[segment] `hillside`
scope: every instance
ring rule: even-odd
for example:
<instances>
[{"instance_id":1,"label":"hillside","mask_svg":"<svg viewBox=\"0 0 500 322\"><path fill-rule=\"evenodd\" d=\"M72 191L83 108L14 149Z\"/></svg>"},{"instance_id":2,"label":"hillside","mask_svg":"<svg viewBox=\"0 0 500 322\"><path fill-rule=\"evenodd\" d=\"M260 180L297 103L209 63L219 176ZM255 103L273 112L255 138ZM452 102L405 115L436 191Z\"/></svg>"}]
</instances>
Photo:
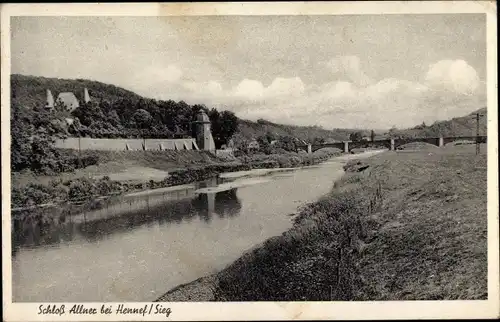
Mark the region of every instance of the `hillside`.
<instances>
[{"instance_id":1,"label":"hillside","mask_svg":"<svg viewBox=\"0 0 500 322\"><path fill-rule=\"evenodd\" d=\"M17 103L22 106L31 108L41 103L45 103L46 99L46 90L50 89L55 99L60 92L73 92L79 101L83 101L83 95L84 87L88 89L90 96L98 101L102 99L112 102L122 99L128 99L134 101L138 100L142 97L132 92L116 86L95 81L80 79L73 80L67 79L50 78L35 76L29 76L14 74L11 77L11 94L12 104Z\"/></svg>"},{"instance_id":2,"label":"hillside","mask_svg":"<svg viewBox=\"0 0 500 322\"><path fill-rule=\"evenodd\" d=\"M247 120L240 120L239 131L243 137L248 138L248 139L263 136L265 136L268 132L275 136L291 136L311 143L315 138L330 139L339 141L348 140L350 134L358 130L344 129L338 129L328 130L315 126L298 126L278 124L263 120L259 120L255 122Z\"/></svg>"},{"instance_id":3,"label":"hillside","mask_svg":"<svg viewBox=\"0 0 500 322\"><path fill-rule=\"evenodd\" d=\"M475 136L477 124L476 117L476 113L480 113L479 126L479 135L487 135L487 108L481 108L474 112L462 117L459 117L444 121L439 121L429 126L424 125L420 125L410 129L398 130L393 130L393 134L405 137L438 137L442 135L445 136Z\"/></svg>"}]
</instances>

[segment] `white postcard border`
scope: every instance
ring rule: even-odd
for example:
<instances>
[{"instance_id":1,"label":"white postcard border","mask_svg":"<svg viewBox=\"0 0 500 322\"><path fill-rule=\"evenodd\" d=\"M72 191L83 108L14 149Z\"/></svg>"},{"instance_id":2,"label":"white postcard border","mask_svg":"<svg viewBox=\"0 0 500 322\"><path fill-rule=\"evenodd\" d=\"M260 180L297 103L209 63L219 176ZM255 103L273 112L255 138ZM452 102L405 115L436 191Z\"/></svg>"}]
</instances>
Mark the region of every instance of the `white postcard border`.
<instances>
[{"instance_id":1,"label":"white postcard border","mask_svg":"<svg viewBox=\"0 0 500 322\"><path fill-rule=\"evenodd\" d=\"M3 303L4 321L78 321L171 320L250 320L265 319L269 320L308 319L382 319L491 318L499 316L499 268L498 189L497 56L497 38L496 3L492 1L375 2L349 2L235 3L101 4L7 4L1 6L1 62L2 70L1 86L2 197ZM487 17L487 42L488 162L488 301L397 301L375 302L282 302L178 303L64 303L67 311L73 304L100 309L102 305L116 307L121 304L137 308L159 304L172 311L168 319L164 314L130 315L103 314L91 315L38 315L39 306L53 304L58 306L62 303L12 303L11 258L11 235L10 206L10 16L144 16L213 15L297 15L400 14L411 14L454 13L485 13Z\"/></svg>"}]
</instances>

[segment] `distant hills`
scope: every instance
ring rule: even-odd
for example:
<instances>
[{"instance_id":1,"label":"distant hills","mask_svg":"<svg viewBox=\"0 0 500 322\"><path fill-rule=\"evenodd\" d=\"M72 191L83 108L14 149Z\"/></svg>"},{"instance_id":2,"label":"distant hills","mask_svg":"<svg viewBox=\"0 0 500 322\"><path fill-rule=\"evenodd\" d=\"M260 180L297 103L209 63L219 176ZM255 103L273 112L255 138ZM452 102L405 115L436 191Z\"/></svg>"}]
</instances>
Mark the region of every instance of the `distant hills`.
<instances>
[{"instance_id":1,"label":"distant hills","mask_svg":"<svg viewBox=\"0 0 500 322\"><path fill-rule=\"evenodd\" d=\"M350 134L360 130L350 129L337 129L329 130L316 126L298 126L278 124L261 119L256 122L245 120L240 120L239 131L244 137L253 138L265 135L271 133L276 136L290 136L298 138L307 142L311 142L316 138L329 139L339 141L348 140Z\"/></svg>"},{"instance_id":2,"label":"distant hills","mask_svg":"<svg viewBox=\"0 0 500 322\"><path fill-rule=\"evenodd\" d=\"M487 135L487 108L481 108L465 116L454 118L450 120L436 122L431 125L420 125L413 128L393 131L396 135L411 137L428 137L451 136L475 136L477 124L476 117L476 113L480 113L479 124L479 135Z\"/></svg>"},{"instance_id":3,"label":"distant hills","mask_svg":"<svg viewBox=\"0 0 500 322\"><path fill-rule=\"evenodd\" d=\"M83 101L83 89L87 88L93 101L106 101L110 103L125 100L134 104L142 100L150 100L131 91L112 85L96 81L81 79L74 80L21 75L15 74L11 76L11 103L29 108L46 103L46 90L50 89L55 98L61 92L73 92L79 101ZM369 136L370 129L361 131L353 129L335 129L329 130L315 126L298 126L278 124L264 120L252 121L240 119L238 132L242 136L249 139L271 134L275 136L289 136L310 142L317 138L341 141L348 140L351 133L360 131L364 135ZM433 137L441 135L450 136L462 136L475 135L476 123L474 113L463 117L454 118L450 120L437 122L431 125L421 125L410 129L394 130L389 132L393 135L416 137ZM481 108L480 112L485 115L480 118L480 134L484 135L486 131L486 108ZM377 137L390 135L388 131L383 134L377 131Z\"/></svg>"}]
</instances>

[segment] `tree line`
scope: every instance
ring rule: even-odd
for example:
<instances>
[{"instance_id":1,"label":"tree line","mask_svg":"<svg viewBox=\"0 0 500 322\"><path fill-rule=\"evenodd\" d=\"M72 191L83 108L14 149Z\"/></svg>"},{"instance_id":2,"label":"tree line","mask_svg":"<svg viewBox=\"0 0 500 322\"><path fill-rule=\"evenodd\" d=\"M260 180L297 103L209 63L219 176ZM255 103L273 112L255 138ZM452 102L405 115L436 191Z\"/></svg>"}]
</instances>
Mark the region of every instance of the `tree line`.
<instances>
[{"instance_id":1,"label":"tree line","mask_svg":"<svg viewBox=\"0 0 500 322\"><path fill-rule=\"evenodd\" d=\"M207 114L211 122L211 129L217 149L226 143L238 128L238 118L231 111L224 111L220 112L214 108L210 109L203 105L189 105L183 101L177 102L171 100L165 101L141 98L136 102L129 99L122 99L112 103L106 101L83 103L70 114L75 120L69 128L69 135L96 138L180 138L194 137L193 121L197 113L201 110Z\"/></svg>"},{"instance_id":2,"label":"tree line","mask_svg":"<svg viewBox=\"0 0 500 322\"><path fill-rule=\"evenodd\" d=\"M189 105L185 102L163 101L140 99L136 102L127 98L111 103L107 101L83 103L71 112L67 111L65 106L58 101L52 110L41 105L31 108L27 108L14 101L11 106L11 166L14 171L29 169L37 173L60 172L86 166L75 156L71 156L70 160L60 151L54 148L55 139L71 136L98 138L175 138L192 137L194 133L193 122L197 113L201 110L205 111L210 119L212 133L217 149L227 143L236 131L238 127L238 119L233 112L210 109L203 105ZM73 119L72 124L68 125L67 119Z\"/></svg>"}]
</instances>

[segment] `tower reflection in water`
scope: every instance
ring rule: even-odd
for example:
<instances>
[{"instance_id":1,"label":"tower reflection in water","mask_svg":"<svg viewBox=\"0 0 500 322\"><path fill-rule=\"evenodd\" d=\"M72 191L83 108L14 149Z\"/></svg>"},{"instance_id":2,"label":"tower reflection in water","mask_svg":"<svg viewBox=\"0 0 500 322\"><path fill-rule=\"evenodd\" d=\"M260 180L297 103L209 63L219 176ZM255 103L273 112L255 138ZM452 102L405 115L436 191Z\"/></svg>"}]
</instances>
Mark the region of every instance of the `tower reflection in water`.
<instances>
[{"instance_id":1,"label":"tower reflection in water","mask_svg":"<svg viewBox=\"0 0 500 322\"><path fill-rule=\"evenodd\" d=\"M212 217L215 215L221 218L232 217L237 216L241 209L241 203L237 196L237 188L232 189L215 193L207 193L199 194L193 201L193 205L197 211L198 215L206 222L210 222Z\"/></svg>"},{"instance_id":2,"label":"tower reflection in water","mask_svg":"<svg viewBox=\"0 0 500 322\"><path fill-rule=\"evenodd\" d=\"M71 242L77 239L84 239L91 242L100 240L112 234L129 231L144 225L150 226L155 225L186 224L198 218L209 224L213 217L228 218L238 216L241 209L241 203L238 197L236 188L215 193L201 194L194 193L196 189L214 185L213 181L206 184L188 189L170 192L159 195L148 195L118 199L82 206L75 211L74 207L28 210L12 213L12 251L14 256L18 248L32 248L48 246L56 246L62 243Z\"/></svg>"}]
</instances>

